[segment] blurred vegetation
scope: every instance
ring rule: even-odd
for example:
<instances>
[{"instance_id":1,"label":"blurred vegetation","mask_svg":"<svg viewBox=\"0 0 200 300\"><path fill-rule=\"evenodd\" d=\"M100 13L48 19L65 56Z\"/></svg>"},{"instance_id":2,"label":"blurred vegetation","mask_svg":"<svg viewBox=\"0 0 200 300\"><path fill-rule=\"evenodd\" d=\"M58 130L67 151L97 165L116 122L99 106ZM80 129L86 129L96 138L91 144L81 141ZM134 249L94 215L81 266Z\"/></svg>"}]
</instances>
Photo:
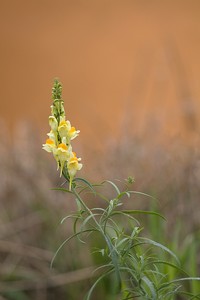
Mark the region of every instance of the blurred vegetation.
<instances>
[{"instance_id":1,"label":"blurred vegetation","mask_svg":"<svg viewBox=\"0 0 200 300\"><path fill-rule=\"evenodd\" d=\"M69 195L58 191L51 190L51 188L58 187L63 183L55 169L55 162L42 151L40 146L42 142L37 134L26 123L16 128L13 140L9 140L9 135L4 124L1 124L0 167L1 176L0 185L0 261L1 265L0 274L0 299L16 300L47 299L82 299L94 280L94 266L99 263L99 257L90 254L88 245L81 246L79 242L74 241L63 247L56 259L51 270L50 263L56 250L72 230L70 220L60 225L61 219L76 207ZM200 272L200 232L199 228L200 156L200 142L197 136L191 143L176 137L170 140L158 141L151 135L139 137L123 134L120 141L111 140L107 142L106 151L110 155L104 155L97 160L91 158L90 164L95 168L84 166L82 177L95 180L108 179L124 179L130 175L135 177L134 189L151 194L158 200L152 201L137 195L125 203L126 207L132 209L155 209L163 214L167 218L167 223L153 217L141 218L141 224L145 226L145 231L149 236L170 248L180 258L183 268L192 276L198 276ZM114 300L112 277L99 285L94 295L94 299ZM198 282L187 283L187 288L196 294L200 294L200 288ZM99 199L87 199L91 204ZM102 241L92 240L92 246ZM163 252L163 260L168 260L167 256ZM164 266L166 273L173 272ZM187 299L186 295L178 299Z\"/></svg>"}]
</instances>

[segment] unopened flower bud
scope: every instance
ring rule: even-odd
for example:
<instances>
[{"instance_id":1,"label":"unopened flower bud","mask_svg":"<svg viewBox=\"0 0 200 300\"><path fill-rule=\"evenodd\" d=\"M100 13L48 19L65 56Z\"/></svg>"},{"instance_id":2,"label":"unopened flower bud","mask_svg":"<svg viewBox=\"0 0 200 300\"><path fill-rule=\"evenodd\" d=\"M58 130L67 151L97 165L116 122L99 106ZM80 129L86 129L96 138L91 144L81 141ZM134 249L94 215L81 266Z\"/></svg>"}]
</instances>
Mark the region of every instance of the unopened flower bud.
<instances>
[{"instance_id":1,"label":"unopened flower bud","mask_svg":"<svg viewBox=\"0 0 200 300\"><path fill-rule=\"evenodd\" d=\"M51 105L51 114L52 116L56 116L57 114L57 110L55 106L53 105Z\"/></svg>"},{"instance_id":2,"label":"unopened flower bud","mask_svg":"<svg viewBox=\"0 0 200 300\"><path fill-rule=\"evenodd\" d=\"M57 131L58 125L57 119L53 116L49 116L49 124L51 128L51 129L53 132Z\"/></svg>"}]
</instances>

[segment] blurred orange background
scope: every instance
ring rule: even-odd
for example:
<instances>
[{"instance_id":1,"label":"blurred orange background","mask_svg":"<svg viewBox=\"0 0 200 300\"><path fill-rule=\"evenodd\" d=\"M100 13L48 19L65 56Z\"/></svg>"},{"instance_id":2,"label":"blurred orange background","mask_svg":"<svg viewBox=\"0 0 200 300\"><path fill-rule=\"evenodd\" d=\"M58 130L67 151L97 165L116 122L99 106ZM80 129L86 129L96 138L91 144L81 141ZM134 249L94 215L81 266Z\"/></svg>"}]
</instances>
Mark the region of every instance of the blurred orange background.
<instances>
[{"instance_id":1,"label":"blurred orange background","mask_svg":"<svg viewBox=\"0 0 200 300\"><path fill-rule=\"evenodd\" d=\"M72 223L59 225L62 218L75 209L76 202L72 201L69 194L50 190L54 187L63 186L63 180L56 171L56 162L53 157L42 150L42 141L46 140L46 134L49 130L48 117L50 113L51 93L54 77L59 78L63 85L63 95L67 117L75 127L81 131L80 137L73 141L73 148L82 159L83 167L79 176L95 182L105 179L113 180L126 178L130 175L136 178L133 189L155 196L158 200L155 205L155 210L161 211L168 221L165 228L159 222L144 218L145 227L151 236L163 244L174 247L188 273L195 277L200 273L200 219L199 215L200 175L200 6L200 0L33 0L0 0L0 35L1 39L0 56L0 179L0 299L17 300L83 299L83 293L88 287L87 279L94 273L87 267L96 264L86 252L79 245L78 240L63 249L56 262L54 271L48 267L56 250L72 232ZM136 209L154 210L154 202L135 196L124 201L125 208ZM99 288L94 299L115 299L103 297L108 292ZM73 275L71 280L71 271L80 271L82 277ZM105 192L112 196L114 191L112 186ZM88 200L93 202L90 193L86 193ZM103 202L95 198L100 206Z\"/></svg>"},{"instance_id":2,"label":"blurred orange background","mask_svg":"<svg viewBox=\"0 0 200 300\"><path fill-rule=\"evenodd\" d=\"M92 140L94 145L102 147L102 141L107 139L111 136L118 138L123 134L132 132L139 135L148 133L160 136L172 136L189 134L195 136L199 131L200 65L200 4L199 0L185 1L172 1L96 0L58 1L36 0L32 1L18 0L16 1L1 1L0 5L1 65L1 86L0 117L6 121L6 126L13 129L22 120L31 122L45 139L48 128L48 116L50 112L52 82L55 77L59 78L63 85L63 93L67 115L71 121L81 132L82 142Z\"/></svg>"}]
</instances>

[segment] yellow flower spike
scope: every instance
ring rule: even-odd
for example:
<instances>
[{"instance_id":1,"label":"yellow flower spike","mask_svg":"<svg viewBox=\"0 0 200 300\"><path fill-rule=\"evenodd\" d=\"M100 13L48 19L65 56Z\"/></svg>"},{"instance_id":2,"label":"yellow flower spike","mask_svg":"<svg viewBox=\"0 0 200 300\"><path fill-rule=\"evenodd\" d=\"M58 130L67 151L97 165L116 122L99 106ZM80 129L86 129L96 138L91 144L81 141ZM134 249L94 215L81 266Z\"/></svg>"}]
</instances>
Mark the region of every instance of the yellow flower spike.
<instances>
[{"instance_id":1,"label":"yellow flower spike","mask_svg":"<svg viewBox=\"0 0 200 300\"><path fill-rule=\"evenodd\" d=\"M52 95L53 103L51 106L51 116L49 116L49 124L52 130L47 134L48 138L45 144L43 144L43 149L48 152L52 153L57 163L57 169L60 169L60 176L63 174L68 181L68 178L70 182L69 187L71 189L72 182L76 172L82 168L82 164L78 162L82 159L76 157L76 153L72 151L71 140L77 137L80 131L75 129L75 127L72 127L70 121L66 119L64 106L64 102L62 98L62 87L61 83L57 80L55 80L52 90Z\"/></svg>"}]
</instances>

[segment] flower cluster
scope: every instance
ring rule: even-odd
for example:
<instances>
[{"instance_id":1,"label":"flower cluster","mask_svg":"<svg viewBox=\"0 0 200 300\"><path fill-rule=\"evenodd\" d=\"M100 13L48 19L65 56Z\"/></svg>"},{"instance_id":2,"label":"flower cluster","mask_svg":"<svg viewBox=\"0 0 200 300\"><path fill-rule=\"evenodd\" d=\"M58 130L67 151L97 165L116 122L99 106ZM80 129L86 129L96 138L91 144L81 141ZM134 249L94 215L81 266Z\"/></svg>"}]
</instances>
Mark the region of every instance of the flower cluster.
<instances>
[{"instance_id":1,"label":"flower cluster","mask_svg":"<svg viewBox=\"0 0 200 300\"><path fill-rule=\"evenodd\" d=\"M57 168L60 169L60 177L63 173L64 177L69 180L69 188L71 189L72 182L76 172L82 168L82 164L78 162L82 159L81 158L77 158L76 153L72 151L71 140L77 137L80 131L75 129L75 127L72 127L70 121L66 119L64 107L64 103L61 96L62 94L62 86L58 80L55 80L54 85L52 91L53 104L51 106L51 114L49 117L49 124L51 129L48 134L48 138L45 144L43 144L43 149L48 152L52 153L54 157L57 162Z\"/></svg>"}]
</instances>

